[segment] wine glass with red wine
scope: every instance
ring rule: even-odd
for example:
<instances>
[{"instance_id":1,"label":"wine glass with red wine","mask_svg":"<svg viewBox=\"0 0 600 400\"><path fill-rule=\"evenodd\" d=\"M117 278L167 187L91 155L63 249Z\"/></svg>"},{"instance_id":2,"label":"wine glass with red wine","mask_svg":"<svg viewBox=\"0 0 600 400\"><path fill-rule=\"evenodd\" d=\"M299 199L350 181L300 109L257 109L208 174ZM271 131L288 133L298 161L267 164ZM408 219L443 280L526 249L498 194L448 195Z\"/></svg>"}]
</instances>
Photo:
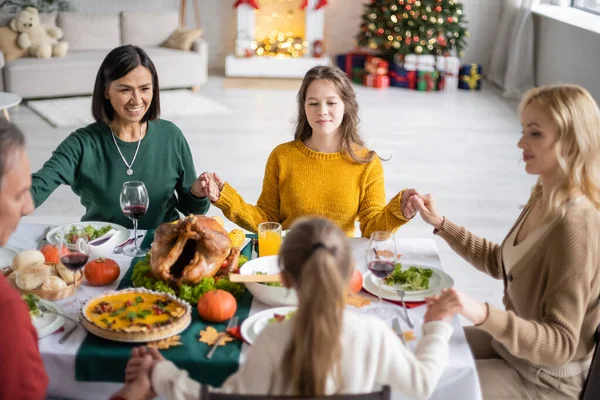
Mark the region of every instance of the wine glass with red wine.
<instances>
[{"instance_id":1,"label":"wine glass with red wine","mask_svg":"<svg viewBox=\"0 0 600 400\"><path fill-rule=\"evenodd\" d=\"M143 182L139 181L129 181L124 183L122 189L120 197L120 202L121 208L125 215L133 221L134 229L134 241L133 245L129 246L124 249L124 254L131 257L139 257L144 256L148 253L146 251L138 247L137 234L138 220L146 214L149 203L149 199L147 190Z\"/></svg>"},{"instance_id":2,"label":"wine glass with red wine","mask_svg":"<svg viewBox=\"0 0 600 400\"><path fill-rule=\"evenodd\" d=\"M383 318L387 316L388 312L382 308L382 300L381 296L383 280L393 272L397 258L397 251L395 238L391 232L383 231L376 231L371 234L367 256L367 264L368 268L374 276L378 278L378 287L379 285L378 296L379 301L378 312L379 316Z\"/></svg>"},{"instance_id":3,"label":"wine glass with red wine","mask_svg":"<svg viewBox=\"0 0 600 400\"><path fill-rule=\"evenodd\" d=\"M73 272L75 284L73 298L75 299L66 308L74 308L74 312L81 307L81 303L76 298L79 278L82 272L77 273L87 264L89 257L89 248L88 243L90 239L83 226L74 225L63 227L60 233L59 244L58 250L60 261L66 268Z\"/></svg>"}]
</instances>

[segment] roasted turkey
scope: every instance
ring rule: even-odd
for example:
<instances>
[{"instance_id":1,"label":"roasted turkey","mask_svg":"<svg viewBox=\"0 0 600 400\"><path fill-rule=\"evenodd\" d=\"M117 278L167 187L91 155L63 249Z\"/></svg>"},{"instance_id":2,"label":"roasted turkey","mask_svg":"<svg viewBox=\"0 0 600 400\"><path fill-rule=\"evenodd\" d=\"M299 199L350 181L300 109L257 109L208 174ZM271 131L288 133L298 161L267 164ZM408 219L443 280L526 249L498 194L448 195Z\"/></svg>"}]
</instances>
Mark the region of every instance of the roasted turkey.
<instances>
[{"instance_id":1,"label":"roasted turkey","mask_svg":"<svg viewBox=\"0 0 600 400\"><path fill-rule=\"evenodd\" d=\"M188 284L193 285L197 284L205 277L212 277L219 273L228 273L237 267L240 249L232 246L232 242L224 228L214 219L209 217L192 215L175 223L163 223L156 230L152 245L151 260L152 273L157 280L165 281L172 285Z\"/></svg>"}]
</instances>

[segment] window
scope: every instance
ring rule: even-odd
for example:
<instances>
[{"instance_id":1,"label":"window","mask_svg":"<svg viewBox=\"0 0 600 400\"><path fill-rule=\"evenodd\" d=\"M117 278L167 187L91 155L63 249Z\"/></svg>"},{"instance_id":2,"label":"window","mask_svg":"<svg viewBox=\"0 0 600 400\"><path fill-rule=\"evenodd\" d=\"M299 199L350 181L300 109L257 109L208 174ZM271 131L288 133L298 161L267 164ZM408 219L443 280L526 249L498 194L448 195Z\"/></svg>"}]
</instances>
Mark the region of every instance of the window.
<instances>
[{"instance_id":1,"label":"window","mask_svg":"<svg viewBox=\"0 0 600 400\"><path fill-rule=\"evenodd\" d=\"M573 6L581 9L599 14L600 14L600 0L573 0Z\"/></svg>"}]
</instances>

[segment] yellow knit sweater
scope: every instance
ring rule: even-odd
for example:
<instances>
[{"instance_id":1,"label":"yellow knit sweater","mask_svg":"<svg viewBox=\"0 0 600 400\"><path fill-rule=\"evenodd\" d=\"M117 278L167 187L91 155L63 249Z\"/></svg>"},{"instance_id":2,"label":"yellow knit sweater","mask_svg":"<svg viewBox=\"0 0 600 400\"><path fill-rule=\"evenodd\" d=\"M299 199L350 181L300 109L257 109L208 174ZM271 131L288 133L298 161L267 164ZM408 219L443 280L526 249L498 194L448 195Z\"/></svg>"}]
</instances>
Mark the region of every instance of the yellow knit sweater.
<instances>
[{"instance_id":1,"label":"yellow knit sweater","mask_svg":"<svg viewBox=\"0 0 600 400\"><path fill-rule=\"evenodd\" d=\"M380 230L394 231L407 222L401 210L401 191L386 205L382 163L376 156L370 163L358 164L342 153L322 153L311 150L300 141L293 141L277 146L271 153L266 165L262 191L256 205L247 204L232 187L226 183L215 206L221 209L227 218L249 231L256 232L259 224L263 222L279 222L285 230L298 218L304 216L322 216L336 222L347 235L354 236L356 219L360 220L360 229L363 236L369 237L372 232Z\"/></svg>"}]
</instances>

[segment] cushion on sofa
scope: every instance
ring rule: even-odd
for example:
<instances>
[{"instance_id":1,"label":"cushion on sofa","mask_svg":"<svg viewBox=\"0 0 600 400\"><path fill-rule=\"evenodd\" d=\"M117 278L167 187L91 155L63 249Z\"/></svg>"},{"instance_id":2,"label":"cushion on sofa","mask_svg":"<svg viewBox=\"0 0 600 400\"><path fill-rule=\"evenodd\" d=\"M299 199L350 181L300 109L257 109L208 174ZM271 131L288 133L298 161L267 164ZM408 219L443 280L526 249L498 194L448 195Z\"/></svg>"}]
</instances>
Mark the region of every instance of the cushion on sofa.
<instances>
[{"instance_id":1,"label":"cushion on sofa","mask_svg":"<svg viewBox=\"0 0 600 400\"><path fill-rule=\"evenodd\" d=\"M56 26L57 20L57 12L52 12L50 13L40 13L40 19L41 23L52 26ZM0 13L0 26L8 26L13 18L14 18L16 14L6 13Z\"/></svg>"},{"instance_id":2,"label":"cushion on sofa","mask_svg":"<svg viewBox=\"0 0 600 400\"><path fill-rule=\"evenodd\" d=\"M156 11L152 12L122 12L120 17L121 21L121 40L122 44L131 44L143 47L159 46L168 39L173 32L177 29L179 21L179 14L177 10L164 10L159 12Z\"/></svg>"},{"instance_id":3,"label":"cushion on sofa","mask_svg":"<svg viewBox=\"0 0 600 400\"><path fill-rule=\"evenodd\" d=\"M6 61L10 61L19 58L27 56L28 51L20 48L17 43L18 33L13 31L7 26L2 26L0 29L0 52L2 52Z\"/></svg>"},{"instance_id":4,"label":"cushion on sofa","mask_svg":"<svg viewBox=\"0 0 600 400\"><path fill-rule=\"evenodd\" d=\"M58 16L58 20L57 24L64 32L64 40L69 42L69 51L87 50L111 50L121 44L119 18L119 14L88 14L72 12L61 12Z\"/></svg>"},{"instance_id":5,"label":"cushion on sofa","mask_svg":"<svg viewBox=\"0 0 600 400\"><path fill-rule=\"evenodd\" d=\"M203 29L192 29L178 28L167 40L167 41L163 43L163 47L187 51L190 51L194 42L199 39L203 32Z\"/></svg>"}]
</instances>

